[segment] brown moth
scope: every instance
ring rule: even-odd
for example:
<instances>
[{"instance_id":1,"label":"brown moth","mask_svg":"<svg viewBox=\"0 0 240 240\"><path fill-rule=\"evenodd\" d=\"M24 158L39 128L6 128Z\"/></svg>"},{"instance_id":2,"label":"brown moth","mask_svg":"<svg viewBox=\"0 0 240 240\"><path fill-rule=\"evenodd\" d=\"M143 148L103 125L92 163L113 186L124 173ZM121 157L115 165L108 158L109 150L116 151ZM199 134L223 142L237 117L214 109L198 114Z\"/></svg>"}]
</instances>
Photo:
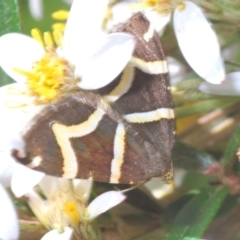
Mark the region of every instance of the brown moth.
<instances>
[{"instance_id":1,"label":"brown moth","mask_svg":"<svg viewBox=\"0 0 240 240\"><path fill-rule=\"evenodd\" d=\"M64 97L48 105L43 111L31 121L31 125L23 134L26 156L21 158L17 150L13 150L13 156L21 163L36 170L41 171L49 175L68 178L92 179L97 181L115 183L139 184L153 177L160 177L166 182L171 183L173 175L172 170L171 153L174 143L174 116L172 100L169 88L169 76L163 49L159 37L152 26L143 14L137 13L126 22L117 26L114 31L119 32L126 32L132 34L136 40L136 48L130 63L125 68L123 72L109 85L97 91L80 91Z\"/></svg>"}]
</instances>

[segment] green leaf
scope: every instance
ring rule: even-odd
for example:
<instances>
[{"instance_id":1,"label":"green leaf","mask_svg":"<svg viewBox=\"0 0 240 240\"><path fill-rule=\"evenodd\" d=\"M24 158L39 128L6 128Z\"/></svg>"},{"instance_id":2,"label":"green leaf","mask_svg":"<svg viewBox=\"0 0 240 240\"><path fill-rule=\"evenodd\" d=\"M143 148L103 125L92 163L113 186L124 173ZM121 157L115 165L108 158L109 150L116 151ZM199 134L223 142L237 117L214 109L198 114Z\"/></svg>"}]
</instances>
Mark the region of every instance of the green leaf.
<instances>
[{"instance_id":1,"label":"green leaf","mask_svg":"<svg viewBox=\"0 0 240 240\"><path fill-rule=\"evenodd\" d=\"M211 192L204 190L187 203L179 213L172 226L169 235L163 240L172 240L188 238L200 238L204 232L211 222L221 205L226 196L228 191L228 187L222 187L220 188L216 188Z\"/></svg>"},{"instance_id":2,"label":"green leaf","mask_svg":"<svg viewBox=\"0 0 240 240\"><path fill-rule=\"evenodd\" d=\"M3 71L1 67L0 68L0 87L6 85L10 83L13 83L13 80Z\"/></svg>"},{"instance_id":3,"label":"green leaf","mask_svg":"<svg viewBox=\"0 0 240 240\"><path fill-rule=\"evenodd\" d=\"M0 36L7 33L12 32L20 32L21 28L20 27L20 21L19 14L18 1L16 0L4 0L0 1ZM4 71L0 68L0 86L2 86L13 82L10 77L7 76Z\"/></svg>"},{"instance_id":4,"label":"green leaf","mask_svg":"<svg viewBox=\"0 0 240 240\"><path fill-rule=\"evenodd\" d=\"M222 97L222 98L200 101L191 105L187 106L177 107L174 111L177 118L180 118L189 116L195 114L208 112L217 108L219 108L223 109L228 107L238 102L239 102L239 98L232 98Z\"/></svg>"},{"instance_id":5,"label":"green leaf","mask_svg":"<svg viewBox=\"0 0 240 240\"><path fill-rule=\"evenodd\" d=\"M224 166L226 167L234 155L236 155L237 150L240 146L240 124L239 124L236 129L226 148L223 157L223 161L222 161Z\"/></svg>"},{"instance_id":6,"label":"green leaf","mask_svg":"<svg viewBox=\"0 0 240 240\"><path fill-rule=\"evenodd\" d=\"M16 0L4 0L0 1L0 36L7 33L12 32L20 32L21 28L20 27L20 21L19 14L18 1Z\"/></svg>"}]
</instances>

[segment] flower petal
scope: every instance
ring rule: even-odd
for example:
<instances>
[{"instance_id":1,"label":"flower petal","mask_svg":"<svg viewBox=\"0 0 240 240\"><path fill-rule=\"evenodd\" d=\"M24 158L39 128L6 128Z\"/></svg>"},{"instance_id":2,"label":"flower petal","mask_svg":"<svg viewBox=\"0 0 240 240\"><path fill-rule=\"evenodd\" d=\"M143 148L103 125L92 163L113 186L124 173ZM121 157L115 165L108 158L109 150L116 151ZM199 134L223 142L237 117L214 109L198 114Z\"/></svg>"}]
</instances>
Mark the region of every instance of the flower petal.
<instances>
[{"instance_id":1,"label":"flower petal","mask_svg":"<svg viewBox=\"0 0 240 240\"><path fill-rule=\"evenodd\" d=\"M22 69L20 70L30 71L33 63L40 59L43 54L44 54L44 50L37 41L30 37L19 33L9 33L0 37L0 65L7 74L16 81L21 82L26 81L26 77L14 71L13 68Z\"/></svg>"},{"instance_id":2,"label":"flower petal","mask_svg":"<svg viewBox=\"0 0 240 240\"><path fill-rule=\"evenodd\" d=\"M128 0L126 1L122 1L115 4L111 7L111 15L110 20L109 18L106 25L107 30L111 30L112 29L114 25L127 21L132 15L138 11L137 9L136 11L130 8L131 4L136 3L136 0Z\"/></svg>"},{"instance_id":3,"label":"flower petal","mask_svg":"<svg viewBox=\"0 0 240 240\"><path fill-rule=\"evenodd\" d=\"M210 25L199 7L192 2L186 1L184 9L175 9L173 20L174 20L174 28L178 43L182 53L188 63L194 70L197 74L207 81L216 84L222 83L225 77L225 73L222 61L220 54L220 49L217 37L215 33L212 29Z\"/></svg>"},{"instance_id":4,"label":"flower petal","mask_svg":"<svg viewBox=\"0 0 240 240\"><path fill-rule=\"evenodd\" d=\"M154 26L155 31L162 34L165 27L170 20L171 16L171 14L170 13L166 14L161 14L155 11L153 10L155 9L146 9L144 12L145 16L149 19L150 23Z\"/></svg>"},{"instance_id":5,"label":"flower petal","mask_svg":"<svg viewBox=\"0 0 240 240\"><path fill-rule=\"evenodd\" d=\"M101 47L84 65L81 71L77 65L74 73L76 77L81 77L81 82L77 85L81 88L89 90L96 89L103 87L107 85L117 77L127 64L131 57L135 47L135 41L132 35L125 33L115 33L107 35L104 43Z\"/></svg>"},{"instance_id":6,"label":"flower petal","mask_svg":"<svg viewBox=\"0 0 240 240\"><path fill-rule=\"evenodd\" d=\"M12 178L11 185L12 190L16 197L20 197L27 193L28 192L36 185L37 185L44 176L45 174L41 172L35 171L24 166L20 164L17 164L15 171Z\"/></svg>"},{"instance_id":7,"label":"flower petal","mask_svg":"<svg viewBox=\"0 0 240 240\"><path fill-rule=\"evenodd\" d=\"M60 189L64 191L67 189L71 189L72 186L71 185L69 180L64 178L60 178L46 175L44 177L38 184L46 197L50 199L53 194L53 193L60 190Z\"/></svg>"},{"instance_id":8,"label":"flower petal","mask_svg":"<svg viewBox=\"0 0 240 240\"><path fill-rule=\"evenodd\" d=\"M126 199L126 196L121 193L122 192L114 191L110 191L102 194L92 201L88 207L88 215L87 219L90 220L94 219L95 218L99 215L103 213L122 202Z\"/></svg>"},{"instance_id":9,"label":"flower petal","mask_svg":"<svg viewBox=\"0 0 240 240\"><path fill-rule=\"evenodd\" d=\"M0 208L1 215L0 216L0 239L6 239L17 240L19 235L19 229L17 217L17 214L13 204L10 198L3 187L2 187L0 183L0 197L1 201Z\"/></svg>"},{"instance_id":10,"label":"flower petal","mask_svg":"<svg viewBox=\"0 0 240 240\"><path fill-rule=\"evenodd\" d=\"M53 193L59 189L59 182L57 177L56 177L45 175L42 179L38 184L45 196L45 197L50 198L50 197Z\"/></svg>"},{"instance_id":11,"label":"flower petal","mask_svg":"<svg viewBox=\"0 0 240 240\"><path fill-rule=\"evenodd\" d=\"M96 37L100 32L103 19L107 9L108 0L94 0L90 1L82 0L73 1L73 3L69 15L66 26L64 34L63 43L63 51L65 56L70 62L74 63L83 64L84 60L92 55L93 51L95 50L94 45L98 44L98 39Z\"/></svg>"},{"instance_id":12,"label":"flower petal","mask_svg":"<svg viewBox=\"0 0 240 240\"><path fill-rule=\"evenodd\" d=\"M48 218L47 211L47 206L45 202L34 190L30 190L29 192L24 195L28 198L27 199L28 203L31 209L35 215L43 225L47 228L49 227L48 223L50 222Z\"/></svg>"},{"instance_id":13,"label":"flower petal","mask_svg":"<svg viewBox=\"0 0 240 240\"><path fill-rule=\"evenodd\" d=\"M11 179L14 173L16 165L16 163L10 155L9 152L0 151L0 184L1 184L5 187L9 187L11 183Z\"/></svg>"},{"instance_id":14,"label":"flower petal","mask_svg":"<svg viewBox=\"0 0 240 240\"><path fill-rule=\"evenodd\" d=\"M81 194L85 202L86 201L89 199L89 198L91 191L93 183L93 181L89 179L73 179L72 182L73 183L73 187L75 194Z\"/></svg>"},{"instance_id":15,"label":"flower petal","mask_svg":"<svg viewBox=\"0 0 240 240\"><path fill-rule=\"evenodd\" d=\"M43 1L41 0L29 0L28 3L30 12L34 19L38 21L42 20L43 16Z\"/></svg>"},{"instance_id":16,"label":"flower petal","mask_svg":"<svg viewBox=\"0 0 240 240\"><path fill-rule=\"evenodd\" d=\"M0 87L0 117L1 115L0 122L0 138L11 138L11 135L15 136L23 130L23 128L30 119L43 108L43 105L36 106L34 102L35 98L29 96L25 93L27 90L25 84L16 83L12 84ZM15 120L18 119L18 121ZM1 150L1 145L0 148Z\"/></svg>"},{"instance_id":17,"label":"flower petal","mask_svg":"<svg viewBox=\"0 0 240 240\"><path fill-rule=\"evenodd\" d=\"M226 81L225 81L221 84L217 85L214 85L210 83L204 82L199 85L199 90L205 93L209 94L224 95L235 96L239 96L240 94L240 80L239 82L240 76L240 72L233 72L226 75Z\"/></svg>"},{"instance_id":18,"label":"flower petal","mask_svg":"<svg viewBox=\"0 0 240 240\"><path fill-rule=\"evenodd\" d=\"M41 238L41 240L54 240L52 239L61 240L70 240L72 236L73 232L74 231L70 228L68 227L65 227L63 233L59 233L59 231L55 229L50 231Z\"/></svg>"}]
</instances>

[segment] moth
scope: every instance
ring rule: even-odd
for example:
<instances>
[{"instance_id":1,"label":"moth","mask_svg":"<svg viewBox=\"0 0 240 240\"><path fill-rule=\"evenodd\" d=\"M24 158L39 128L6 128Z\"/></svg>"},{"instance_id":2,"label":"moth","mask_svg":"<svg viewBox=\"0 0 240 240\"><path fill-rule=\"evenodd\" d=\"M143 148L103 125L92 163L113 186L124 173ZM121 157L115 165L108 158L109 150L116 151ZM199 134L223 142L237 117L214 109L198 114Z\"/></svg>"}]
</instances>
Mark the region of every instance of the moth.
<instances>
[{"instance_id":1,"label":"moth","mask_svg":"<svg viewBox=\"0 0 240 240\"><path fill-rule=\"evenodd\" d=\"M126 32L132 34L136 40L136 47L130 63L125 68L121 74L110 84L97 91L80 91L64 97L50 104L37 116L31 121L30 126L23 133L23 139L25 143L25 150L26 156L21 158L17 149L13 150L13 156L21 163L31 168L56 177L90 179L102 182L132 184L140 184L153 177L160 177L166 182L171 183L173 178L171 154L174 143L174 118L173 105L169 87L169 77L164 52L159 37L150 23L143 14L137 13L126 22L117 26L113 31L120 32Z\"/></svg>"}]
</instances>

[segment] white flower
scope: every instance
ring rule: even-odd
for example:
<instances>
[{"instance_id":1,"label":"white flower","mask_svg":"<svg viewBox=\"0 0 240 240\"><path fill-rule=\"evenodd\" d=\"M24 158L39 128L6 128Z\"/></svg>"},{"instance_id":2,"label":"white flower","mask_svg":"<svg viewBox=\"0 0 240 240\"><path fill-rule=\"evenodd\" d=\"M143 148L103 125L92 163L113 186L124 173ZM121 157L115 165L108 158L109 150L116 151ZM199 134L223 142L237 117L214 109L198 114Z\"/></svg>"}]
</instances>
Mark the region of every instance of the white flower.
<instances>
[{"instance_id":1,"label":"white flower","mask_svg":"<svg viewBox=\"0 0 240 240\"><path fill-rule=\"evenodd\" d=\"M220 53L220 48L217 37L206 18L199 7L193 3L188 1L186 1L176 9L173 17L174 29L177 39L180 48L183 55L188 63L198 75L207 81L214 84L219 84L223 82L225 78L225 71L223 66L222 59Z\"/></svg>"},{"instance_id":2,"label":"white flower","mask_svg":"<svg viewBox=\"0 0 240 240\"><path fill-rule=\"evenodd\" d=\"M12 240L17 240L19 235L19 228L18 224L17 215L15 208L10 198L0 183L0 197L1 201L0 208L0 214L0 239L7 240L11 239Z\"/></svg>"},{"instance_id":3,"label":"white flower","mask_svg":"<svg viewBox=\"0 0 240 240\"><path fill-rule=\"evenodd\" d=\"M105 12L108 0L94 1L77 0L73 2L67 22L66 27L62 41L62 50L63 56L57 56L59 54L52 54L53 48L46 57L44 48L37 42L33 39L22 34L13 33L4 35L0 39L0 65L15 81L26 81L30 76L21 72L31 72L34 63L39 62L44 56L46 61L54 60L53 64L58 64L69 71L67 75L61 76L64 80L68 80L68 77L72 77L72 81L80 78L79 87L86 89L94 89L102 87L106 85L114 79L123 69L130 59L134 50L135 42L131 35L124 33L115 33L106 35L101 32L101 25ZM68 63L62 64L62 57L66 59ZM24 71L17 71L15 69Z\"/></svg>"},{"instance_id":4,"label":"white flower","mask_svg":"<svg viewBox=\"0 0 240 240\"><path fill-rule=\"evenodd\" d=\"M55 37L62 49L55 49L52 45L49 34L44 34L45 41L36 42L35 38L42 38L35 29L33 32L35 39L25 35L17 33L10 33L0 37L0 65L7 74L14 79L17 83L0 88L0 115L2 116L0 120L0 150L1 154L0 159L0 165L4 165L0 170L2 173L1 178L8 182L11 174L13 173L12 186L13 190L17 196L21 196L25 192L27 188L21 189L20 184L33 187L45 174L28 171L31 177L37 176L34 180L27 177L27 170L23 168L19 171L13 171L10 175L8 170L13 164L9 156L9 149L18 149L24 156L24 144L19 136L24 128L31 119L43 108L44 104L49 102L58 97L69 92L73 88L81 90L81 88L88 89L94 89L103 87L112 81L123 69L130 59L135 45L135 41L131 35L124 33L115 33L107 35L103 35L100 28L107 4L109 0L97 0L91 1L79 0L75 0L72 5L61 45L61 38L55 34ZM35 101L42 103L39 106ZM39 43L46 44L42 47ZM20 173L24 173L23 177Z\"/></svg>"},{"instance_id":5,"label":"white flower","mask_svg":"<svg viewBox=\"0 0 240 240\"><path fill-rule=\"evenodd\" d=\"M240 96L240 72L233 72L226 75L226 79L223 83L218 85L214 85L210 83L204 82L199 85L199 90L205 93L210 94L221 95L236 96Z\"/></svg>"},{"instance_id":6,"label":"white flower","mask_svg":"<svg viewBox=\"0 0 240 240\"><path fill-rule=\"evenodd\" d=\"M45 201L36 191L32 191L26 194L29 205L41 223L48 229L57 229L61 231L64 227L70 226L74 230L75 234L81 234L78 232L84 231L86 224L89 225L90 222L99 215L125 200L126 197L121 192L113 191L107 192L99 196L90 203L87 208L86 202L89 195L92 182L91 180L73 180L61 179L53 177L45 176L39 185L42 192L45 195L46 199Z\"/></svg>"}]
</instances>

